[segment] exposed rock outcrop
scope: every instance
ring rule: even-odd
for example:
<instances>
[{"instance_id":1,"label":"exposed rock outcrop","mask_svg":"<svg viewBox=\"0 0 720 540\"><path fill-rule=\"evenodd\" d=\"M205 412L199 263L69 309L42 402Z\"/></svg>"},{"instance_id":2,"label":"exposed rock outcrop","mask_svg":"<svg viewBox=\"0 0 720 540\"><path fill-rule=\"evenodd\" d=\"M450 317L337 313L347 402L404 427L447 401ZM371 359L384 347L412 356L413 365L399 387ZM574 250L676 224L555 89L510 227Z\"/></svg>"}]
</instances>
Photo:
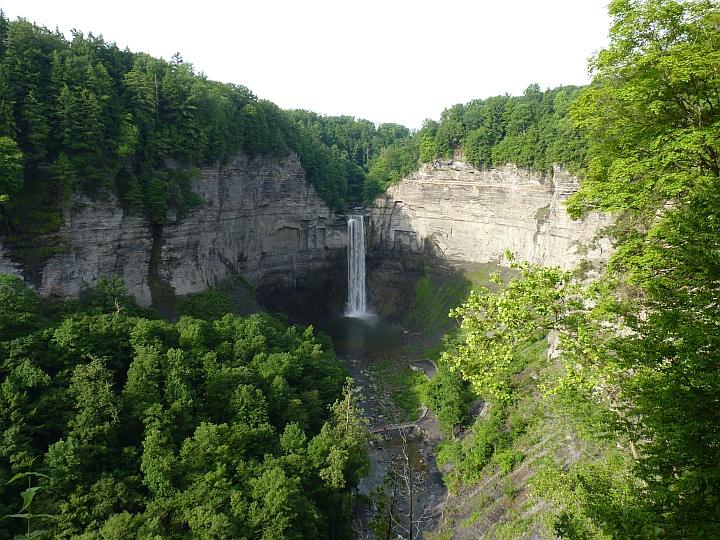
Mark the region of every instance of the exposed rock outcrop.
<instances>
[{"instance_id":1,"label":"exposed rock outcrop","mask_svg":"<svg viewBox=\"0 0 720 540\"><path fill-rule=\"evenodd\" d=\"M595 263L605 262L611 249L609 240L598 237L602 228L610 223L609 215L595 213L576 221L570 219L562 202L578 189L578 180L559 168L546 177L510 166L487 170L477 170L461 161L426 166L389 189L385 195L377 199L371 213L370 244L373 250L402 256L427 252L452 261L486 262L499 261L507 248L519 259L541 264L572 268L583 258Z\"/></svg>"},{"instance_id":2,"label":"exposed rock outcrop","mask_svg":"<svg viewBox=\"0 0 720 540\"><path fill-rule=\"evenodd\" d=\"M193 188L205 202L183 219L171 215L163 226L151 224L144 216L127 214L113 196L98 201L79 196L64 212L64 224L53 236L21 239L21 245L0 241L0 271L21 275L46 296L76 296L103 275L118 275L141 305L149 305L169 290L181 295L202 290L239 273L257 288L270 308L310 311L343 304L346 293L346 219L331 211L307 182L297 156L280 158L238 156L229 163L203 169ZM425 165L378 199L370 212L368 283L371 297L391 298L386 289L392 286L407 300L423 257L429 253L451 261L491 262L499 260L505 249L513 251L519 259L571 268L582 258L601 263L611 251L607 239L596 240L599 230L609 223L609 217L595 213L578 222L570 219L561 203L578 188L577 180L561 170L546 178L510 166L481 172L459 161L437 166ZM41 254L51 246L61 252L48 258ZM39 264L19 264L20 260L44 261Z\"/></svg>"},{"instance_id":3,"label":"exposed rock outcrop","mask_svg":"<svg viewBox=\"0 0 720 540\"><path fill-rule=\"evenodd\" d=\"M103 201L80 197L65 211L63 227L54 237L60 237L67 247L65 251L48 259L37 269L24 268L9 258L12 254L0 244L0 269L23 276L34 284L43 295L77 296L84 287L93 285L101 275L118 275L141 305L149 305L159 284L171 287L177 295L197 292L239 273L254 285L270 291L294 286L298 280L321 269L333 268L345 271L346 220L332 212L306 181L304 172L297 157L291 155L284 158L251 158L239 156L227 164L202 169L194 188L205 202L182 220L172 215L163 226L152 225L145 217L127 214L112 196ZM27 239L25 249L42 249L44 243L42 238Z\"/></svg>"}]
</instances>

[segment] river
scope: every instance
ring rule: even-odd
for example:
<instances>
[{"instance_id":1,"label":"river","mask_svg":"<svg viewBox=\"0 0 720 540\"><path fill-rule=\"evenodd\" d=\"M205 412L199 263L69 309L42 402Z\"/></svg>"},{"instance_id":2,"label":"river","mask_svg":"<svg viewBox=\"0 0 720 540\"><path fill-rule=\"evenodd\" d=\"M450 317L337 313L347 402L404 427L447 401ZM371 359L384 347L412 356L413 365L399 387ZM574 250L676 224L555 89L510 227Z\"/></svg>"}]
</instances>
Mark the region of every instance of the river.
<instances>
[{"instance_id":1,"label":"river","mask_svg":"<svg viewBox=\"0 0 720 540\"><path fill-rule=\"evenodd\" d=\"M399 534L405 538L423 538L423 531L432 529L439 519L446 493L441 474L435 463L434 451L441 438L437 420L433 414L425 409L418 412L418 417L409 421L404 412L398 409L390 395L386 395L385 386L373 365L381 362L392 369L407 370L411 363L431 375L435 367L431 362L414 357L418 348L410 346L411 335L407 329L376 316L362 318L338 317L321 322L316 326L332 338L338 358L344 361L362 393L362 406L374 435L369 447L370 473L358 484L359 503L356 508L354 528L361 539L376 538L369 524L374 517L386 522L382 527L382 537L386 536L388 526L392 526L394 539ZM377 512L378 507L384 508L381 514ZM392 508L393 520L388 519Z\"/></svg>"}]
</instances>

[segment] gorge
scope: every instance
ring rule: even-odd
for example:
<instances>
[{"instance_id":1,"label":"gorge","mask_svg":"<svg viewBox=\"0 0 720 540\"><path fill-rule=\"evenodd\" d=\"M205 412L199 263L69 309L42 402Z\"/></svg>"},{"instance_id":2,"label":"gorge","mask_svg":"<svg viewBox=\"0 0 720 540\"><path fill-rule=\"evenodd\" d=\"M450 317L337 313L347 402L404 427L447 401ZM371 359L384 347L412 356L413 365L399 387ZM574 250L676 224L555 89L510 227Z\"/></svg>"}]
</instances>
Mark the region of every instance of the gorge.
<instances>
[{"instance_id":1,"label":"gorge","mask_svg":"<svg viewBox=\"0 0 720 540\"><path fill-rule=\"evenodd\" d=\"M587 86L528 87L519 95L484 96L451 106L415 127L281 108L237 83L213 81L178 54L165 61L74 30L70 35L0 14L0 540L15 539L365 539L720 538L720 456L718 352L720 347L720 11L710 0L619 0L611 2L609 44L590 61L592 82ZM493 80L498 74L475 58L442 76L424 57L415 73L449 88L461 73ZM376 60L351 54L346 63L385 98L391 75L372 80ZM292 81L314 82L312 58L292 59L301 71ZM265 49L254 43L250 52L266 70ZM327 48L344 40L328 41L324 30L313 35ZM444 44L422 35L423 42L445 53ZM389 54L394 69L411 58ZM284 38L269 26L262 39ZM565 32L552 34L571 47Z\"/></svg>"},{"instance_id":2,"label":"gorge","mask_svg":"<svg viewBox=\"0 0 720 540\"><path fill-rule=\"evenodd\" d=\"M144 217L126 213L112 197L95 201L82 196L64 209L62 227L52 238L62 237L63 251L36 265L24 265L13 255L44 251L44 238L28 238L11 245L0 237L0 270L25 277L43 296L77 296L85 288L92 287L100 276L118 275L141 306L150 305L161 283L177 295L198 292L239 274L254 286L269 306L290 308L301 297L314 297L314 303L339 307L347 294L346 270L353 255L347 250L352 230L362 234L363 223L353 215L347 219L359 225L348 228L344 218L325 204L306 181L304 171L295 156L280 159L237 157L226 165L202 169L192 188L202 198L202 205L185 217L171 216L164 225L154 226ZM577 180L561 169L545 176L510 167L480 171L459 160L426 165L378 198L368 212L367 252L373 263L369 295L384 315L393 310L379 293L393 278L390 260L417 266L423 256L447 262L500 262L507 248L520 260L571 268L584 259L599 266L609 256L609 241L600 237L609 218L597 213L576 221L569 218L562 202L577 189ZM347 306L350 311L364 311L363 292L357 289ZM357 265L358 275L364 275L365 269Z\"/></svg>"}]
</instances>

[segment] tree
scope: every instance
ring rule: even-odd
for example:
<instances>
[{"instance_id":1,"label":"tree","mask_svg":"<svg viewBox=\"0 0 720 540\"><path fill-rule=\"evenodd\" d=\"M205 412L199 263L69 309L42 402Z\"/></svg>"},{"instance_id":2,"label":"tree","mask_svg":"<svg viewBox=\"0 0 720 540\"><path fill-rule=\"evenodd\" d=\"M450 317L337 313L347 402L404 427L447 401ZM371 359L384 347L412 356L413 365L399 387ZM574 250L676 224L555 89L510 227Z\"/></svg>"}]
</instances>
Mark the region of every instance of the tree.
<instances>
[{"instance_id":1,"label":"tree","mask_svg":"<svg viewBox=\"0 0 720 540\"><path fill-rule=\"evenodd\" d=\"M366 471L369 465L367 457L367 445L370 435L366 419L362 413L359 402L359 391L354 385L352 379L347 379L342 398L338 400L330 407L332 415L330 421L324 425L320 433L311 441L309 451L314 458L319 470L319 474L329 488L339 490L348 485L355 485L359 479Z\"/></svg>"},{"instance_id":2,"label":"tree","mask_svg":"<svg viewBox=\"0 0 720 540\"><path fill-rule=\"evenodd\" d=\"M574 119L590 140L587 177L568 207L575 215L594 207L620 213L614 232L619 245L605 281L595 288L590 316L579 319L565 341L567 378L563 390L595 407L602 406L612 414L606 427L636 443L633 471L644 485L634 504L646 510L655 526L667 537L711 537L720 534L716 511L720 495L717 427L720 416L716 400L720 392L717 365L719 314L715 303L720 295L720 232L717 215L720 187L720 36L720 10L715 2L658 0L639 1L617 0L609 5L613 21L610 45L593 60L594 80L574 105ZM648 525L635 523L632 530Z\"/></svg>"},{"instance_id":3,"label":"tree","mask_svg":"<svg viewBox=\"0 0 720 540\"><path fill-rule=\"evenodd\" d=\"M457 371L452 371L441 363L435 376L429 381L427 389L427 405L438 417L443 428L448 432L452 432L454 427L463 424L467 417L472 395L466 382L462 379Z\"/></svg>"},{"instance_id":4,"label":"tree","mask_svg":"<svg viewBox=\"0 0 720 540\"><path fill-rule=\"evenodd\" d=\"M711 1L691 1L649 0L645 2L616 0L609 6L613 22L610 47L598 54L592 65L594 76L592 86L582 93L574 107L573 116L590 141L590 160L586 179L569 207L575 214L593 205L608 210L653 212L669 199L685 196L702 177L717 177L720 173L720 96L718 92L720 77L716 69L720 56L717 6Z\"/></svg>"},{"instance_id":5,"label":"tree","mask_svg":"<svg viewBox=\"0 0 720 540\"><path fill-rule=\"evenodd\" d=\"M521 273L520 277L512 280L500 292L493 292L484 287L472 292L463 305L451 311L451 316L461 319L460 338L455 348L443 354L442 362L461 373L463 378L469 382L478 395L489 396L502 401L510 397L509 387L511 375L518 369L513 360L518 347L545 335L549 331L560 327L562 319L568 314L572 297L571 292L575 287L571 282L571 273L557 268L544 268L521 263L517 267ZM499 276L495 276L496 282L501 283Z\"/></svg>"},{"instance_id":6,"label":"tree","mask_svg":"<svg viewBox=\"0 0 720 540\"><path fill-rule=\"evenodd\" d=\"M0 202L1 202L18 193L22 187L22 173L23 155L15 141L8 137L0 137Z\"/></svg>"},{"instance_id":7,"label":"tree","mask_svg":"<svg viewBox=\"0 0 720 540\"><path fill-rule=\"evenodd\" d=\"M19 277L6 274L0 274L0 339L10 339L29 332L39 327L40 321L40 299L36 292Z\"/></svg>"}]
</instances>

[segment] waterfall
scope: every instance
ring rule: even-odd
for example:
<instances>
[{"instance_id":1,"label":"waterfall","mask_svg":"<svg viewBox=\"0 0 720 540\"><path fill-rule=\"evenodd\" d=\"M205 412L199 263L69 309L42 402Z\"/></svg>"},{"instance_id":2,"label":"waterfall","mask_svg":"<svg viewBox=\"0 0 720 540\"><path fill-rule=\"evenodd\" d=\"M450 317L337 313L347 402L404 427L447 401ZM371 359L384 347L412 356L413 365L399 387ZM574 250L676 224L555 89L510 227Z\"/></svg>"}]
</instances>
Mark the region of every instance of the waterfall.
<instances>
[{"instance_id":1,"label":"waterfall","mask_svg":"<svg viewBox=\"0 0 720 540\"><path fill-rule=\"evenodd\" d=\"M366 303L365 276L365 254L364 221L362 215L348 215L348 244L347 248L348 270L348 300L345 315L349 317L363 317L367 316Z\"/></svg>"}]
</instances>

